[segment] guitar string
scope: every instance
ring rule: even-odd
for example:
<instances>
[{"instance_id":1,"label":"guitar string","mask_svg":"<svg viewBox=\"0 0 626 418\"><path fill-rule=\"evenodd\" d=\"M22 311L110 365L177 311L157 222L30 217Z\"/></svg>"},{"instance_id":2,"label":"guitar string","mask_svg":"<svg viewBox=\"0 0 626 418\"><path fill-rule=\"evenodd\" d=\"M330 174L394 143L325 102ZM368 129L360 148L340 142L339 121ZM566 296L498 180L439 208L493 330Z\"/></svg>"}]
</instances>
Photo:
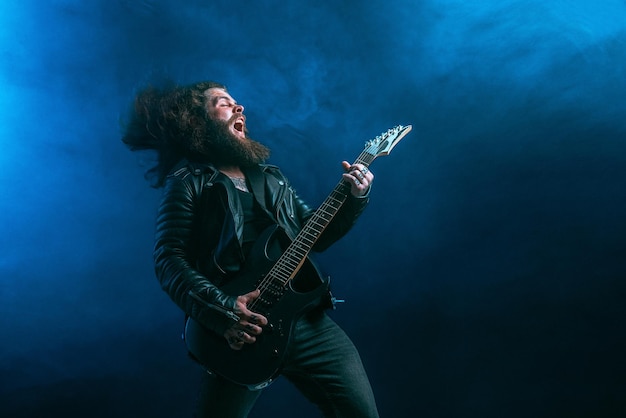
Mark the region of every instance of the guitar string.
<instances>
[{"instance_id":1,"label":"guitar string","mask_svg":"<svg viewBox=\"0 0 626 418\"><path fill-rule=\"evenodd\" d=\"M340 183L333 191L329 197L322 205L317 213L309 221L302 232L285 252L285 256L280 259L275 265L274 271L270 270L269 279L273 276L280 281L283 285L287 283L291 275L290 271L298 267L299 262L295 262L290 258L295 255L304 258L316 240L315 238L320 234L338 210L345 199L345 195L338 190L344 186ZM329 215L328 220L324 219L324 215ZM319 220L325 221L320 224ZM332 203L338 203L336 206ZM314 228L317 224L318 228ZM287 270L285 274L285 267ZM283 273L277 275L276 273Z\"/></svg>"},{"instance_id":2,"label":"guitar string","mask_svg":"<svg viewBox=\"0 0 626 418\"><path fill-rule=\"evenodd\" d=\"M284 286L295 276L294 271L303 261L318 237L335 215L345 200L347 193L339 192L343 187L344 182L340 182L314 215L307 223L302 233L294 240L268 273L265 279L260 282L259 287L263 286L262 291L277 280ZM390 136L399 134L405 127L400 126L396 126L366 144L366 148L361 153L354 164L359 163L369 166L378 155L380 151L380 147L375 153L367 152L368 148L375 145L379 146L382 141L389 139ZM300 262L294 263L289 259L295 254L301 258ZM305 241L308 235L312 235L312 240L308 245ZM316 232L313 226L315 225L321 226ZM325 213L330 215L328 219L324 219ZM317 222L320 218L325 222L321 224ZM332 206L333 202L339 203L337 207ZM276 273L283 273L283 278ZM339 195L339 199L335 199L335 195ZM329 206L333 211L327 211ZM313 233L308 232L313 229Z\"/></svg>"},{"instance_id":3,"label":"guitar string","mask_svg":"<svg viewBox=\"0 0 626 418\"><path fill-rule=\"evenodd\" d=\"M305 226L305 230L291 244L260 283L258 288L263 292L270 288L272 284L276 284L276 281L280 282L283 288L295 275L295 271L304 261L306 256L323 230L333 218L345 200L347 193L341 193L340 190L344 188L344 182L340 182L322 205L315 213ZM361 163L367 166L378 156L364 150L357 159L355 163ZM290 259L294 254L299 256L300 261L295 263ZM302 242L307 239L307 235L312 235L312 239L310 243ZM320 226L317 231L313 228L314 224ZM329 219L324 219L324 215L330 215ZM333 207L332 203L338 203L337 207ZM321 220L326 221L321 224L316 221ZM390 130L385 137L394 132ZM339 194L340 200L334 197ZM333 211L326 211L330 207ZM312 228L314 233L309 232ZM370 156L366 160L365 156ZM255 302L250 305L254 306Z\"/></svg>"},{"instance_id":4,"label":"guitar string","mask_svg":"<svg viewBox=\"0 0 626 418\"><path fill-rule=\"evenodd\" d=\"M279 258L279 259L261 281L257 287L261 292L259 298L251 302L250 307L252 309L257 305L257 301L261 302L265 291L278 281L283 288L296 274L296 270L305 260L306 256L323 230L330 222L336 214L347 197L347 192L341 192L345 187L345 182L341 181L339 183L320 207L309 220L302 231ZM367 143L365 148L357 158L354 164L361 163L367 167L381 154L380 142L386 140L393 136L397 138L396 142L400 140L408 132L404 126L398 125L372 140ZM292 263L291 270L287 270L285 275L285 265L290 262L289 258L297 251L305 251L300 254L301 259L299 263ZM300 248L301 244L307 234L312 234L312 241L304 248ZM374 153L366 151L373 146L378 146L378 150ZM317 225L322 228L316 234L313 225ZM336 208L330 204L334 201L339 204ZM277 274L283 272L284 280ZM334 195L339 195L339 199L335 200ZM326 222L320 223L316 222L320 219ZM324 219L324 215L329 215L328 219ZM313 228L313 233L306 232ZM325 210L330 206L332 211ZM407 132L399 136L403 131Z\"/></svg>"},{"instance_id":5,"label":"guitar string","mask_svg":"<svg viewBox=\"0 0 626 418\"><path fill-rule=\"evenodd\" d=\"M342 180L335 188L328 198L320 207L308 222L303 231L290 245L274 266L268 273L265 279L261 281L259 287L267 288L264 286L278 279L283 286L290 280L289 268L293 269L297 268L299 263L294 263L290 259L294 254L304 258L316 240L315 237L319 235L334 216L347 196L340 191L345 183ZM369 153L363 152L356 161L366 165L368 164L363 157ZM324 226L322 229L315 230L314 225ZM330 215L329 220L323 219L323 215ZM281 275L277 274L282 272L287 277L281 278ZM306 239L310 239L311 243L302 242ZM325 221L321 224L317 221L321 219ZM339 203L336 207L331 203ZM308 234L313 237L308 238ZM288 269L285 274L285 268Z\"/></svg>"}]
</instances>

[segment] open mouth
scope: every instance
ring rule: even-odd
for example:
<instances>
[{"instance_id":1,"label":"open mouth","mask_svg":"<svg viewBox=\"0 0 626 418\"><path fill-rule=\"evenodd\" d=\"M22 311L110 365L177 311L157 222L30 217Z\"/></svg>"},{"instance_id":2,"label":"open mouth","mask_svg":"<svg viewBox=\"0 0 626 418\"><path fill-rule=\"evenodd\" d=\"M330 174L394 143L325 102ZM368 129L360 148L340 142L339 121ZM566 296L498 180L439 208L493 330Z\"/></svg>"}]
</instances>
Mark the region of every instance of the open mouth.
<instances>
[{"instance_id":1,"label":"open mouth","mask_svg":"<svg viewBox=\"0 0 626 418\"><path fill-rule=\"evenodd\" d=\"M234 122L233 127L235 130L236 131L242 133L244 132L244 121L241 117Z\"/></svg>"}]
</instances>

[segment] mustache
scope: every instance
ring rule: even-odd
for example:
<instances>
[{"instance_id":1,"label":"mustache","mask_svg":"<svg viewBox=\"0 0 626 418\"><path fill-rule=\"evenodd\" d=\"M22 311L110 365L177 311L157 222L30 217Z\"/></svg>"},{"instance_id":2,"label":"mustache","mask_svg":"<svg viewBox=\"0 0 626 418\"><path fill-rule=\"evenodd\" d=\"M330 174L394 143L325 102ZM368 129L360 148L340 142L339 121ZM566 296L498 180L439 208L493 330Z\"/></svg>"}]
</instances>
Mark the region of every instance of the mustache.
<instances>
[{"instance_id":1,"label":"mustache","mask_svg":"<svg viewBox=\"0 0 626 418\"><path fill-rule=\"evenodd\" d=\"M234 114L227 122L228 124L233 123L238 119L243 119L244 125L246 121L246 116L242 113L237 113L239 114Z\"/></svg>"}]
</instances>

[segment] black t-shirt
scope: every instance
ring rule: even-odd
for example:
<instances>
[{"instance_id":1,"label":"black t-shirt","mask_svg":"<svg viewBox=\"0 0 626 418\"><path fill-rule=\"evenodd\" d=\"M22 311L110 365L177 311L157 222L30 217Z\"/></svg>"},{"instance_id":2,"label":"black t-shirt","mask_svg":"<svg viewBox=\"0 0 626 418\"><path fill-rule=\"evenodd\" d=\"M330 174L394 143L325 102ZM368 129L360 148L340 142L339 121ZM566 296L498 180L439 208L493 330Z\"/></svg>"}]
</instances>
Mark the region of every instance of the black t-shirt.
<instances>
[{"instance_id":1,"label":"black t-shirt","mask_svg":"<svg viewBox=\"0 0 626 418\"><path fill-rule=\"evenodd\" d=\"M254 197L252 193L242 191L237 189L241 203L244 215L243 242L243 250L245 255L247 255L250 249L261 233L269 226L273 224L273 222L262 208Z\"/></svg>"}]
</instances>

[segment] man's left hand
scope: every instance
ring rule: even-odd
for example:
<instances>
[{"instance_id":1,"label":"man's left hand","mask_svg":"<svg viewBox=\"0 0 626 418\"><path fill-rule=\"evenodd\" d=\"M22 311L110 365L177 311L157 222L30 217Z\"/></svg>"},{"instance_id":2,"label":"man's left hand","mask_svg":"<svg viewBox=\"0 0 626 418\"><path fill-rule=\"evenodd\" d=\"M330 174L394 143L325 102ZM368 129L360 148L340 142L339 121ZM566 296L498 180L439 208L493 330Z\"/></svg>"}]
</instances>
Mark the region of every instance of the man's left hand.
<instances>
[{"instance_id":1,"label":"man's left hand","mask_svg":"<svg viewBox=\"0 0 626 418\"><path fill-rule=\"evenodd\" d=\"M362 164L356 164L352 165L343 160L342 165L346 172L342 175L345 181L349 183L351 187L351 194L356 197L361 197L367 194L374 178L374 176L370 170Z\"/></svg>"}]
</instances>

